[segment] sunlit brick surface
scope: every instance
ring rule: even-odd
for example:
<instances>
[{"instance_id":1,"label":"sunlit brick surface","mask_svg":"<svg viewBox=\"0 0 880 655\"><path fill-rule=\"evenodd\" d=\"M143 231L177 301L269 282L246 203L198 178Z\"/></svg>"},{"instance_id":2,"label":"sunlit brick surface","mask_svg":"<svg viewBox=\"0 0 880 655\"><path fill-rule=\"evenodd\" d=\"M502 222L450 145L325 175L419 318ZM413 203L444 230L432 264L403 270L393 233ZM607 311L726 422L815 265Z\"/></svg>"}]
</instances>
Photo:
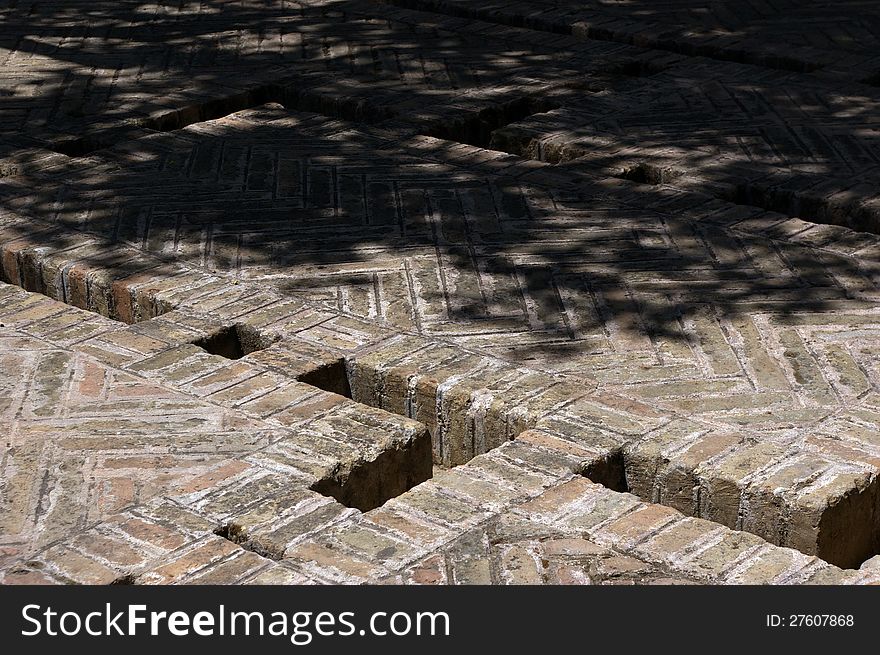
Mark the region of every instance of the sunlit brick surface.
<instances>
[{"instance_id":1,"label":"sunlit brick surface","mask_svg":"<svg viewBox=\"0 0 880 655\"><path fill-rule=\"evenodd\" d=\"M880 20L863 2L839 3L853 20L816 27L821 3L751 3L748 16L724 2L694 13L682 3L528 2L495 6L461 0L347 0L338 2L132 3L17 3L0 11L0 366L0 570L5 582L92 583L862 583L876 581L880 542L880 202L877 195L880 62L871 49ZM786 55L774 51L768 33L786 43Z\"/></svg>"}]
</instances>

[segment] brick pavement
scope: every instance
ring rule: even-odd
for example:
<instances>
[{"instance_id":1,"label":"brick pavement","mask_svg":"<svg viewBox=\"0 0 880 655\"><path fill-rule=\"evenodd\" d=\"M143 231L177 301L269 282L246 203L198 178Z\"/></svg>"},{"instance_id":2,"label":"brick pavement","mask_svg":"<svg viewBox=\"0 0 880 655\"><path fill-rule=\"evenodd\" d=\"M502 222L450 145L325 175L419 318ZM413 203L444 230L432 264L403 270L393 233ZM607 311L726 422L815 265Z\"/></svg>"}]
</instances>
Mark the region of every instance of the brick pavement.
<instances>
[{"instance_id":1,"label":"brick pavement","mask_svg":"<svg viewBox=\"0 0 880 655\"><path fill-rule=\"evenodd\" d=\"M875 61L831 22L817 30L818 3L802 3L780 36L792 51L783 59L764 46L787 8L768 3L749 18L719 2L698 20L675 3L656 3L635 17L612 2L487 4L400 2L241 3L188 6L99 3L85 26L69 4L17 3L3 11L20 30L4 30L0 200L0 416L6 437L1 463L2 573L6 582L155 583L864 583L878 580L870 559L880 551L880 473L876 187ZM862 40L879 24L869 6L851 2L857 15ZM724 32L710 48L703 29Z\"/></svg>"}]
</instances>

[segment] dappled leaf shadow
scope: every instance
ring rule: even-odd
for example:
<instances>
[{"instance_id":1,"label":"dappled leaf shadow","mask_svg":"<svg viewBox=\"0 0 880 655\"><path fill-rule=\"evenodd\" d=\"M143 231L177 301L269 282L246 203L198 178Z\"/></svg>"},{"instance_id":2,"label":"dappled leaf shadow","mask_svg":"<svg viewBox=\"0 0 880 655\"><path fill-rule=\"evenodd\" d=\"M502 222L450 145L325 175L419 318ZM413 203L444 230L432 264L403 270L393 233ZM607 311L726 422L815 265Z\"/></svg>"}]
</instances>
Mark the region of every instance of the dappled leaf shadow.
<instances>
[{"instance_id":1,"label":"dappled leaf shadow","mask_svg":"<svg viewBox=\"0 0 880 655\"><path fill-rule=\"evenodd\" d=\"M725 118L700 131L687 131L688 120L652 124L650 103L637 104L638 92L660 83L620 73L605 95L566 84L578 75L597 74L612 61L623 64L639 49L589 43L599 58L535 45L514 50L506 43L380 19L378 7L360 1L319 4L233 3L210 15L177 13L140 3L88 4L97 42L76 39L75 5L17 5L3 35L41 64L23 65L12 104L0 96L0 110L11 116L24 106L28 136L45 144L57 135L99 130L236 91L296 75L320 85L325 97L349 97L355 80L364 94L375 86L374 102L390 93L410 104L391 105L394 116L360 116L385 132L337 120L332 105L321 116L275 106L163 134L142 123L141 137L63 160L57 168L33 166L6 180L0 193L3 209L137 248L159 257L274 286L398 328L467 341L471 335L497 335L513 345L516 357L568 358L573 352L612 353L621 348L661 356L666 343L692 341L687 323L708 311L713 320L762 311L781 313L832 311L842 303L859 304L859 291L874 288L873 272L854 260L826 253L820 259L809 249L757 233L735 232L710 220L715 207L707 197L680 196L698 207L667 207L670 190L621 184L612 190L583 171L611 169L618 161L616 153L592 153L588 166L558 166L566 182L558 186L519 159L486 152L465 158L458 145L399 136L435 132L439 115L458 112L464 91L488 99L532 91L524 79L565 82L554 98L564 105L524 120L553 122L565 110L595 122L622 148L672 145L689 153L693 166L726 167L713 145L727 138ZM110 250L70 255L127 274L127 263ZM60 230L46 237L56 249L74 247L70 234ZM42 84L32 103L19 97L31 74ZM612 113L622 98L628 103L630 122ZM794 154L779 151L775 167ZM303 36L291 50L293 35Z\"/></svg>"}]
</instances>

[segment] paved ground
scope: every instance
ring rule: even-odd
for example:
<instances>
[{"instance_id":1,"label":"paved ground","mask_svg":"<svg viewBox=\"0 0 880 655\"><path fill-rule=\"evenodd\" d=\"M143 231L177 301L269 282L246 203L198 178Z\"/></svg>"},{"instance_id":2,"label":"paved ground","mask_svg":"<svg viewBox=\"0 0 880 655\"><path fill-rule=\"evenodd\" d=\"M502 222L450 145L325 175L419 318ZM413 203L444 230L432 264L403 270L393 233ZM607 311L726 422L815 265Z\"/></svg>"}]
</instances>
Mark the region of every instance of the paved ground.
<instances>
[{"instance_id":1,"label":"paved ground","mask_svg":"<svg viewBox=\"0 0 880 655\"><path fill-rule=\"evenodd\" d=\"M880 59L870 46L880 35L880 12L868 2L532 2L487 4L456 0L276 2L166 3L11 3L4 8L0 48L0 380L0 572L5 582L446 583L863 583L880 581L880 352Z\"/></svg>"}]
</instances>

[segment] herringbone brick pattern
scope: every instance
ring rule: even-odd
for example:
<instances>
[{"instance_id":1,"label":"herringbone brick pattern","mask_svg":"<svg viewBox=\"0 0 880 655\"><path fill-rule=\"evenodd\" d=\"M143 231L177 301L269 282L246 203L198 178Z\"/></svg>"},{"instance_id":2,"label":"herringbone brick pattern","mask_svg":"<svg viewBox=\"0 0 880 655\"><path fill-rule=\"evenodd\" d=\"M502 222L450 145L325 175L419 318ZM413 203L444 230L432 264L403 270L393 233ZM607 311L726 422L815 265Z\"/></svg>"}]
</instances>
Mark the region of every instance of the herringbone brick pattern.
<instances>
[{"instance_id":1,"label":"herringbone brick pattern","mask_svg":"<svg viewBox=\"0 0 880 655\"><path fill-rule=\"evenodd\" d=\"M611 44L578 44L572 51L530 43L525 50L515 37L486 40L479 30L442 31L443 23L426 25L406 10L393 10L362 1L293 2L289 0L241 2L237 0L208 5L140 2L70 3L19 2L3 10L4 26L0 48L3 123L0 156L14 159L19 149L57 147L91 134L85 145L111 143L145 126L172 126L200 119L200 114L241 110L259 98L281 99L304 108L320 107L335 113L352 113L376 122L387 116L433 110L439 104L467 103L470 98L508 93L517 88L535 93L544 84L582 76L584 66L593 72L638 54L637 49ZM559 67L545 67L546 61L558 62ZM580 65L565 64L576 57Z\"/></svg>"},{"instance_id":2,"label":"herringbone brick pattern","mask_svg":"<svg viewBox=\"0 0 880 655\"><path fill-rule=\"evenodd\" d=\"M770 213L746 212L730 227L711 220L712 205L691 220L658 208L633 209L622 199L597 199L588 193L566 193L492 173L490 166L465 168L419 159L415 153L363 134L347 146L337 143L351 128L312 116L275 111L222 120L142 143L146 160L112 171L100 162L76 165L46 178L60 192L49 197L27 194L9 203L29 212L51 205L54 220L244 280L265 281L338 310L423 335L445 336L456 342L560 370L601 372L602 385L628 387L644 398L661 398L677 410L723 414L735 423L762 421L761 414L774 407L821 418L822 409L858 402L876 387L870 349L859 345L876 335L876 270L870 261L841 252L832 233ZM688 403L687 397L698 390L721 398L716 403ZM37 174L21 186L44 184ZM763 419L785 424L785 413Z\"/></svg>"},{"instance_id":3,"label":"herringbone brick pattern","mask_svg":"<svg viewBox=\"0 0 880 655\"><path fill-rule=\"evenodd\" d=\"M870 558L880 552L880 339L878 210L877 59L858 49L876 40L878 17L866 3L849 3L846 23L816 3L750 3L744 13L729 3L508 3L332 0L188 5L18 3L3 10L0 155L0 373L2 573L6 582L148 583L864 583L877 579ZM772 33L787 50L766 45Z\"/></svg>"},{"instance_id":4,"label":"herringbone brick pattern","mask_svg":"<svg viewBox=\"0 0 880 655\"><path fill-rule=\"evenodd\" d=\"M756 77L746 66L709 62L702 65L689 65L680 73L677 67L634 82L627 90L524 120L495 133L494 142L498 148L550 161L564 161L579 157L582 164L613 174L704 191L729 200L754 205L813 220L877 232L876 183L878 172L876 93L805 82L804 76L773 72Z\"/></svg>"},{"instance_id":5,"label":"herringbone brick pattern","mask_svg":"<svg viewBox=\"0 0 880 655\"><path fill-rule=\"evenodd\" d=\"M225 413L136 377L104 367L87 356L60 349L12 330L3 329L2 427L5 435L3 461L4 500L2 510L4 552L26 554L71 532L205 472L230 457L247 452L267 442L268 434L237 424Z\"/></svg>"}]
</instances>

